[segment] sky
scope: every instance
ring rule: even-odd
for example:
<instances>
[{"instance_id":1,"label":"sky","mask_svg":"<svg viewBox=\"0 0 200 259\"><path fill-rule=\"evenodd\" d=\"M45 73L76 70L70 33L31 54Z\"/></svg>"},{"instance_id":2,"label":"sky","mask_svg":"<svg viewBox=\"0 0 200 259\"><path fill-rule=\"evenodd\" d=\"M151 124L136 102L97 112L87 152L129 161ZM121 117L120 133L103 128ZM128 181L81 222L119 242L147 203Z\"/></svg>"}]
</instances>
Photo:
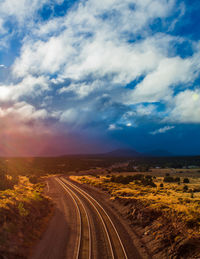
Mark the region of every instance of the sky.
<instances>
[{"instance_id":1,"label":"sky","mask_svg":"<svg viewBox=\"0 0 200 259\"><path fill-rule=\"evenodd\" d=\"M200 21L199 17L200 7L199 0L92 0L0 0L0 156L26 156L55 155L77 153L96 153L109 151L116 148L133 148L140 152L149 152L153 150L167 150L173 154L186 155L200 155Z\"/></svg>"}]
</instances>

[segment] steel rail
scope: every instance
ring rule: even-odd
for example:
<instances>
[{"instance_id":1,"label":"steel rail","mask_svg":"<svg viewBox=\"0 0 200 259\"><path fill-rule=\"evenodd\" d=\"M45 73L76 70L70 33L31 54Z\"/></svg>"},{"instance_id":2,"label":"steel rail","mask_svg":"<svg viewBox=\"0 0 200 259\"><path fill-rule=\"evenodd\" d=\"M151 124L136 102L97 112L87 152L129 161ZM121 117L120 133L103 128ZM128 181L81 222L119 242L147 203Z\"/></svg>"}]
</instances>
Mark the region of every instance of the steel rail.
<instances>
[{"instance_id":1,"label":"steel rail","mask_svg":"<svg viewBox=\"0 0 200 259\"><path fill-rule=\"evenodd\" d=\"M61 179L58 179L62 184L63 187L68 189L68 192L74 193L73 194L78 200L83 208L84 211L86 216L87 222L89 233L89 257L87 258L91 259L91 249L92 245L91 234L91 228L88 214L86 208L84 204L80 199L78 196L72 189L65 185Z\"/></svg>"},{"instance_id":2,"label":"steel rail","mask_svg":"<svg viewBox=\"0 0 200 259\"><path fill-rule=\"evenodd\" d=\"M65 189L72 199L76 207L78 214L78 216L80 224L79 231L78 240L77 244L78 243L77 251L76 255L76 259L80 258L79 257L81 244L81 240L82 226L81 216L80 209L77 202L74 198L70 191L68 190L60 179L56 178L55 178L58 183Z\"/></svg>"}]
</instances>

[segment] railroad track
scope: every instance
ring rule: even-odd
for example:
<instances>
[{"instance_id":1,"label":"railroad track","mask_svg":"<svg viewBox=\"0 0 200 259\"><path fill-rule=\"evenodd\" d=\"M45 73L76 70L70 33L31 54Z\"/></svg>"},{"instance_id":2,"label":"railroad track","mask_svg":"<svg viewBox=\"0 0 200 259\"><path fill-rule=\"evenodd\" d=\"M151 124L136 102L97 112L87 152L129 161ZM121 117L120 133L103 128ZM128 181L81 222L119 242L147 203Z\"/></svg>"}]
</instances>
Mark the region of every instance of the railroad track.
<instances>
[{"instance_id":1,"label":"railroad track","mask_svg":"<svg viewBox=\"0 0 200 259\"><path fill-rule=\"evenodd\" d=\"M103 258L112 259L128 259L124 246L117 230L113 222L110 217L98 201L93 198L93 197L83 190L69 181L62 177L61 178L57 178L57 180L64 189L69 193L73 200L77 209L78 215L78 224L80 224L79 233L77 241L76 250L76 259L91 259L96 258L105 259ZM100 228L101 224L101 232L97 233L95 228ZM102 241L98 241L99 236L102 236ZM93 209L93 217L91 212L89 213ZM96 220L96 223L92 222ZM100 242L102 244L96 244ZM100 250L102 251L95 251ZM101 247L98 246L101 245Z\"/></svg>"},{"instance_id":2,"label":"railroad track","mask_svg":"<svg viewBox=\"0 0 200 259\"><path fill-rule=\"evenodd\" d=\"M91 228L87 211L84 204L75 192L74 192L65 184L58 178L56 178L57 182L66 190L71 197L74 203L77 210L78 218L79 232L77 236L77 240L76 245L74 256L75 259L92 259L91 252Z\"/></svg>"}]
</instances>

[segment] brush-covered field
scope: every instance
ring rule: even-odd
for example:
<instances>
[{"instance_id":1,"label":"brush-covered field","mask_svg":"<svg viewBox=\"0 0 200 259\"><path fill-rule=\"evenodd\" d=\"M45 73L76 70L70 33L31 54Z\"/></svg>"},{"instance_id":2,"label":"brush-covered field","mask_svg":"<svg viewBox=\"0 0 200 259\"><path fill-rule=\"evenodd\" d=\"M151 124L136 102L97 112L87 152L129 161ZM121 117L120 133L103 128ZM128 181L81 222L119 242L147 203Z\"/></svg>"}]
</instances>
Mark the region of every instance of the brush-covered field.
<instances>
[{"instance_id":1,"label":"brush-covered field","mask_svg":"<svg viewBox=\"0 0 200 259\"><path fill-rule=\"evenodd\" d=\"M110 200L120 208L118 211L134 229L138 234L143 243L150 247L151 253L156 258L200 258L200 235L199 231L200 225L200 157L146 157L128 158L124 157L86 156L41 157L29 158L0 158L0 254L6 258L26 258L29 253L30 249L41 234L50 217L52 209L52 205L49 199L43 195L44 181L39 180L54 174L71 176L73 180L95 186L109 194Z\"/></svg>"},{"instance_id":2,"label":"brush-covered field","mask_svg":"<svg viewBox=\"0 0 200 259\"><path fill-rule=\"evenodd\" d=\"M156 170L155 172L147 173L124 173L109 175L98 175L70 176L73 180L95 186L110 194L110 199L119 203L122 205L121 213L131 222L131 225L142 228L140 230L144 242L151 244L154 255L158 255L164 258L200 258L200 176L198 171L176 173L178 172L169 173L165 170Z\"/></svg>"},{"instance_id":3,"label":"brush-covered field","mask_svg":"<svg viewBox=\"0 0 200 259\"><path fill-rule=\"evenodd\" d=\"M48 219L50 215L52 209L52 205L49 199L44 196L43 193L44 183L38 182L38 178L34 177L18 176L17 183L15 178L15 184L13 184L13 180L11 176L6 175L4 180L1 179L4 184L1 185L0 196L0 257L3 256L2 258L27 258L27 257L34 242L39 238Z\"/></svg>"}]
</instances>

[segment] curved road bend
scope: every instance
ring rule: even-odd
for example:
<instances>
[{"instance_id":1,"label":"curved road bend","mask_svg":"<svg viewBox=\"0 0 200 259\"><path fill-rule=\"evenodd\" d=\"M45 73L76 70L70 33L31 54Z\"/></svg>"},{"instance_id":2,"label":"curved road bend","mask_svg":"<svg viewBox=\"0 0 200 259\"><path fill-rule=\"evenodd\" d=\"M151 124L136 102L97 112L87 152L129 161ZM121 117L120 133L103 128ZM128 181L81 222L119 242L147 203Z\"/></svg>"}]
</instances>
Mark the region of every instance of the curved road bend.
<instances>
[{"instance_id":1,"label":"curved road bend","mask_svg":"<svg viewBox=\"0 0 200 259\"><path fill-rule=\"evenodd\" d=\"M138 252L134 246L130 246L131 242L131 238L125 230L123 232L123 227L118 220L113 217L110 217L110 210L109 214L98 201L87 192L67 179L62 177L60 178L50 178L48 181L48 186L49 196L56 202L56 208L54 216L50 223L48 228L42 239L36 247L31 259L60 259L64 258L75 259L129 259L137 259L141 258Z\"/></svg>"}]
</instances>

